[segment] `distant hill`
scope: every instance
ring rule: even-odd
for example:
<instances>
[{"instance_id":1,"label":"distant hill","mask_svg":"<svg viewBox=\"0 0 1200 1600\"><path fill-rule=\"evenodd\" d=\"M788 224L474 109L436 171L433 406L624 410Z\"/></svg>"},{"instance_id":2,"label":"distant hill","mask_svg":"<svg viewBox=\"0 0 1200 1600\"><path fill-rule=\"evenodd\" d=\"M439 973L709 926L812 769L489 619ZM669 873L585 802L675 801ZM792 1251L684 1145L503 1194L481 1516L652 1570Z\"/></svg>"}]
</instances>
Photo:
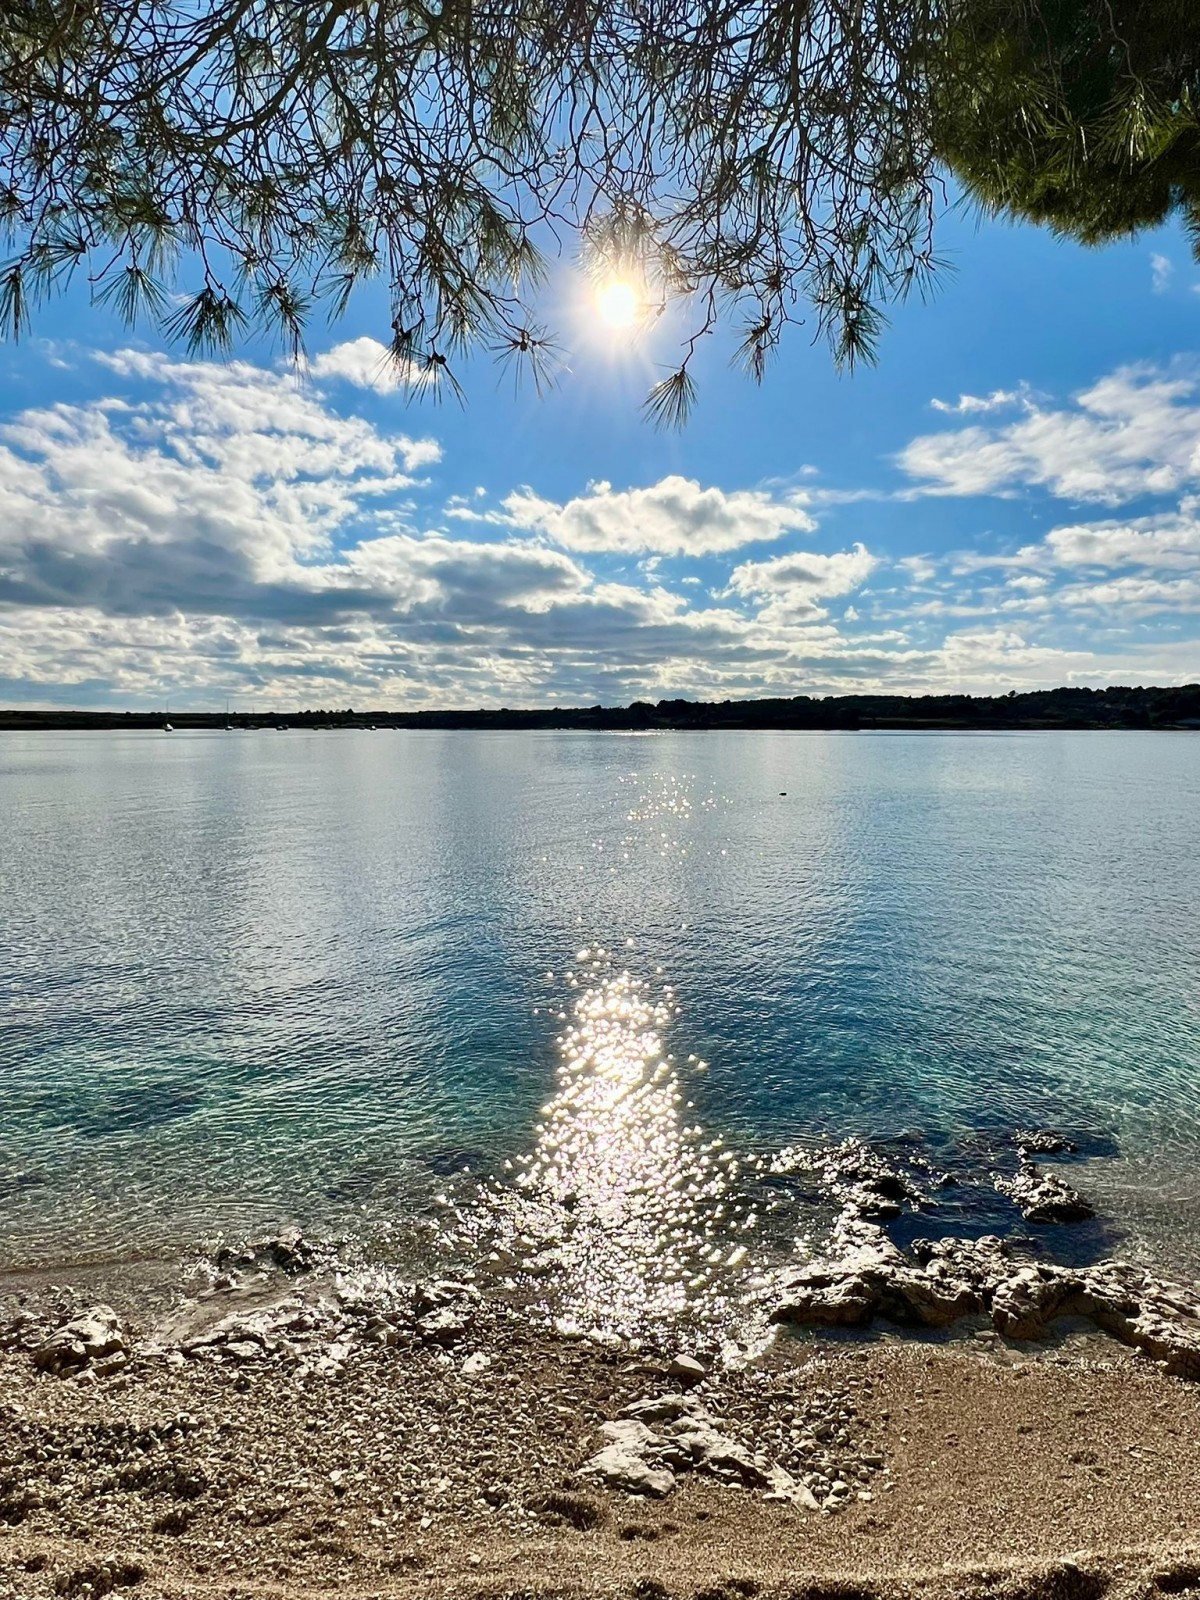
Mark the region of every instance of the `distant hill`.
<instances>
[{"instance_id":1,"label":"distant hill","mask_svg":"<svg viewBox=\"0 0 1200 1600\"><path fill-rule=\"evenodd\" d=\"M709 702L675 699L613 707L416 711L313 709L255 714L0 709L0 730L162 728L169 719L174 728L273 727L385 727L441 729L562 729L599 730L678 729L915 729L1190 728L1200 731L1200 682L1178 687L1114 686L1104 689L1060 688L992 696L946 695L931 696L865 695L778 698Z\"/></svg>"}]
</instances>

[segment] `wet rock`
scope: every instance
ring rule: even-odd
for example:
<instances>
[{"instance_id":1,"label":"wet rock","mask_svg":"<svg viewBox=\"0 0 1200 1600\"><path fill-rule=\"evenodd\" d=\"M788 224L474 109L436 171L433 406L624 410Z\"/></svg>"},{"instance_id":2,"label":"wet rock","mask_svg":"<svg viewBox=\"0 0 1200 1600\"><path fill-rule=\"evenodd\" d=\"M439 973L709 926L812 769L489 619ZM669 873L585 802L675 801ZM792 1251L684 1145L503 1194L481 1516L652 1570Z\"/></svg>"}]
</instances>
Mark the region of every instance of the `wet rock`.
<instances>
[{"instance_id":1,"label":"wet rock","mask_svg":"<svg viewBox=\"0 0 1200 1600\"><path fill-rule=\"evenodd\" d=\"M770 1314L773 1321L825 1326L861 1326L881 1312L886 1294L906 1265L905 1257L880 1229L870 1225L844 1222L835 1230L832 1256L788 1274L783 1281L783 1298Z\"/></svg>"},{"instance_id":2,"label":"wet rock","mask_svg":"<svg viewBox=\"0 0 1200 1600\"><path fill-rule=\"evenodd\" d=\"M292 1275L304 1273L313 1269L318 1263L318 1254L314 1246L304 1239L299 1230L294 1228L284 1230L277 1234L236 1247L224 1247L217 1253L216 1262L217 1270L227 1278L223 1285L219 1278L214 1286L230 1287L228 1276L231 1269L237 1271L268 1270L273 1268Z\"/></svg>"},{"instance_id":3,"label":"wet rock","mask_svg":"<svg viewBox=\"0 0 1200 1600\"><path fill-rule=\"evenodd\" d=\"M777 1282L771 1320L812 1325L862 1325L877 1317L915 1326L948 1326L967 1314L988 1313L998 1334L1021 1341L1043 1338L1058 1317L1077 1316L1164 1364L1169 1372L1200 1381L1200 1298L1163 1283L1141 1269L1112 1262L1076 1269L1043 1262L1016 1261L1000 1238L916 1240L907 1256L870 1225L857 1222L835 1232L834 1243L846 1246L843 1253L783 1274Z\"/></svg>"},{"instance_id":4,"label":"wet rock","mask_svg":"<svg viewBox=\"0 0 1200 1600\"><path fill-rule=\"evenodd\" d=\"M1068 1223L1090 1219L1096 1214L1089 1202L1057 1174L1045 1172L1030 1161L1023 1160L1016 1175L1011 1178L997 1176L994 1181L996 1189L1013 1200L1027 1220L1046 1223Z\"/></svg>"},{"instance_id":5,"label":"wet rock","mask_svg":"<svg viewBox=\"0 0 1200 1600\"><path fill-rule=\"evenodd\" d=\"M995 1288L1013 1269L1003 1240L990 1234L973 1241L951 1238L937 1240L917 1239L912 1244L912 1257L921 1265L920 1273L907 1271L897 1276L896 1292L903 1295L908 1316L898 1318L929 1326L944 1328L960 1318L989 1309Z\"/></svg>"},{"instance_id":6,"label":"wet rock","mask_svg":"<svg viewBox=\"0 0 1200 1600\"><path fill-rule=\"evenodd\" d=\"M106 1372L119 1370L126 1362L128 1351L126 1337L116 1313L108 1306L98 1305L66 1324L35 1348L33 1355L34 1366L62 1377L78 1374L110 1358L121 1357L119 1364L106 1366Z\"/></svg>"},{"instance_id":7,"label":"wet rock","mask_svg":"<svg viewBox=\"0 0 1200 1600\"><path fill-rule=\"evenodd\" d=\"M1079 1148L1071 1139L1053 1130L1033 1130L1018 1132L1015 1136L1015 1142L1022 1157L1037 1155L1074 1154Z\"/></svg>"},{"instance_id":8,"label":"wet rock","mask_svg":"<svg viewBox=\"0 0 1200 1600\"><path fill-rule=\"evenodd\" d=\"M480 1298L479 1291L474 1285L454 1280L441 1280L414 1286L412 1303L415 1316L420 1319L432 1313L465 1303L477 1302Z\"/></svg>"},{"instance_id":9,"label":"wet rock","mask_svg":"<svg viewBox=\"0 0 1200 1600\"><path fill-rule=\"evenodd\" d=\"M955 1239L914 1241L911 1257L903 1253L878 1229L871 1230L875 1238L865 1236L865 1225L859 1224L851 1231L843 1228L834 1240L851 1238L851 1247L844 1253L783 1277L781 1298L771 1311L772 1321L816 1325L863 1325L878 1316L904 1326L944 1328L966 1316L990 1310L996 1290L1015 1271L1002 1242L993 1235L974 1241ZM1014 1301L1013 1317L1025 1309Z\"/></svg>"},{"instance_id":10,"label":"wet rock","mask_svg":"<svg viewBox=\"0 0 1200 1600\"><path fill-rule=\"evenodd\" d=\"M918 1204L922 1198L921 1189L881 1154L858 1140L851 1139L835 1146L812 1149L791 1147L781 1151L772 1163L772 1170L779 1173L810 1172L842 1207L844 1218L871 1221L886 1220L900 1215L906 1204Z\"/></svg>"},{"instance_id":11,"label":"wet rock","mask_svg":"<svg viewBox=\"0 0 1200 1600\"><path fill-rule=\"evenodd\" d=\"M423 1342L452 1345L465 1336L471 1329L473 1318L469 1311L447 1307L428 1314L418 1319L417 1328Z\"/></svg>"}]
</instances>

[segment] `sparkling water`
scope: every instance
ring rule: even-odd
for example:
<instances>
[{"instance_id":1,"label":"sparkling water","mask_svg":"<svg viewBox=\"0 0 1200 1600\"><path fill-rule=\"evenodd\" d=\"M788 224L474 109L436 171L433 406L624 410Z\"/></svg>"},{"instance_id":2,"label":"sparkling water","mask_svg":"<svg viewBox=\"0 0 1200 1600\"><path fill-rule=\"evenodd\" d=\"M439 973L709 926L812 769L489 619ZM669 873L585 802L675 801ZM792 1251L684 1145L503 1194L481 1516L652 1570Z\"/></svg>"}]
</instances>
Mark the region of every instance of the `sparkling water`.
<instances>
[{"instance_id":1,"label":"sparkling water","mask_svg":"<svg viewBox=\"0 0 1200 1600\"><path fill-rule=\"evenodd\" d=\"M622 735L357 731L0 734L0 1266L166 1258L285 1219L386 1252L444 1214L501 1260L516 1238L539 1249L546 1207L572 1221L552 1245L584 1304L623 1294L664 1308L708 1291L717 1273L805 1230L804 1197L769 1185L770 1155L789 1143L860 1136L980 1179L916 1231L976 1230L1020 1221L986 1182L987 1152L1022 1127L1063 1128L1082 1146L1069 1174L1106 1219L1089 1231L1045 1230L1055 1250L1117 1251L1200 1273L1200 738L1166 733L919 734L751 732Z\"/></svg>"}]
</instances>

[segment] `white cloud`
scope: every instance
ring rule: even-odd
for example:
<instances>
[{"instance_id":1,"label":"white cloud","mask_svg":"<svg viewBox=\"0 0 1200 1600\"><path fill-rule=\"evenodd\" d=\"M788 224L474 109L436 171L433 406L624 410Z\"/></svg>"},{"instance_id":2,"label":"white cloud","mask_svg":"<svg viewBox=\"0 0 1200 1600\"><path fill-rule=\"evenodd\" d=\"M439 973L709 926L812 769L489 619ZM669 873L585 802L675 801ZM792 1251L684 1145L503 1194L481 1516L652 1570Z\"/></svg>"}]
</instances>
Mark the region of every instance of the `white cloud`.
<instances>
[{"instance_id":1,"label":"white cloud","mask_svg":"<svg viewBox=\"0 0 1200 1600\"><path fill-rule=\"evenodd\" d=\"M1200 573L1180 578L1165 579L1144 575L1124 575L1100 583L1068 586L1059 592L1058 601L1065 606L1116 608L1125 617L1146 617L1173 610L1200 616ZM1200 670L1200 648L1196 653L1196 665Z\"/></svg>"},{"instance_id":2,"label":"white cloud","mask_svg":"<svg viewBox=\"0 0 1200 1600\"><path fill-rule=\"evenodd\" d=\"M1024 397L1021 391L997 389L985 396L961 394L956 402L949 402L936 398L930 401L931 408L941 413L957 415L984 413L1013 406L1023 401Z\"/></svg>"},{"instance_id":3,"label":"white cloud","mask_svg":"<svg viewBox=\"0 0 1200 1600\"><path fill-rule=\"evenodd\" d=\"M1123 368L1076 396L1073 406L1042 410L1030 403L1021 419L993 430L979 425L915 438L898 457L899 466L918 483L918 494L956 495L1009 494L1038 486L1063 499L1117 504L1140 495L1178 492L1200 481L1200 404L1196 404L1197 378L1193 373L1171 375L1149 368Z\"/></svg>"},{"instance_id":4,"label":"white cloud","mask_svg":"<svg viewBox=\"0 0 1200 1600\"><path fill-rule=\"evenodd\" d=\"M767 615L774 619L820 617L825 613L818 600L844 595L861 587L879 562L860 542L850 550L831 554L799 552L759 562L746 562L734 568L729 578L728 593L768 603Z\"/></svg>"},{"instance_id":5,"label":"white cloud","mask_svg":"<svg viewBox=\"0 0 1200 1600\"><path fill-rule=\"evenodd\" d=\"M1092 566L1115 568L1132 565L1176 569L1200 569L1200 500L1186 497L1177 510L1167 513L1126 521L1109 521L1060 527L1051 531L1044 541L1046 552L1057 565L1067 567Z\"/></svg>"},{"instance_id":6,"label":"white cloud","mask_svg":"<svg viewBox=\"0 0 1200 1600\"><path fill-rule=\"evenodd\" d=\"M1173 261L1160 253L1153 253L1151 257L1152 289L1155 294L1164 294L1169 287L1174 271Z\"/></svg>"},{"instance_id":7,"label":"white cloud","mask_svg":"<svg viewBox=\"0 0 1200 1600\"><path fill-rule=\"evenodd\" d=\"M159 354L123 351L97 359L114 374L139 383L144 395L136 405L118 396L86 405L59 404L26 410L0 430L0 601L38 606L89 605L103 611L150 615L182 610L205 614L322 615L339 610L317 565L336 537L377 515L377 503L414 487L412 471L440 458L437 441L379 432L361 419L334 415L301 380L244 363L175 362Z\"/></svg>"},{"instance_id":8,"label":"white cloud","mask_svg":"<svg viewBox=\"0 0 1200 1600\"><path fill-rule=\"evenodd\" d=\"M411 381L410 369L396 362L389 348L371 337L363 336L337 345L309 360L308 370L312 377L339 379L358 387L386 394L408 386Z\"/></svg>"},{"instance_id":9,"label":"white cloud","mask_svg":"<svg viewBox=\"0 0 1200 1600\"><path fill-rule=\"evenodd\" d=\"M752 543L776 540L788 531L812 531L817 525L795 498L777 499L761 491L705 489L696 481L671 474L650 487L620 491L603 481L590 485L588 493L558 506L526 489L508 496L503 503L513 526L540 532L568 549L590 552L656 553L662 555L711 555L730 551Z\"/></svg>"},{"instance_id":10,"label":"white cloud","mask_svg":"<svg viewBox=\"0 0 1200 1600\"><path fill-rule=\"evenodd\" d=\"M524 490L493 502L469 476L454 488L424 478L441 457L437 440L393 431L354 414L354 393L247 363L197 363L129 350L97 358L114 391L96 400L39 404L0 423L0 691L6 699L220 705L225 695L251 694L256 704L518 704L614 701L679 694L837 693L865 687L922 691L1070 681L1175 681L1196 674L1196 658L1136 639L1140 618L1182 618L1197 608L1199 497L1155 517L1072 522L1013 553L902 557L889 589L871 583L879 559L862 544L829 553L790 551L739 562L748 545L811 533L811 490L711 488L677 475L635 490L596 484L559 505ZM1078 642L1098 621L1123 652ZM673 578L670 556L703 556L701 571ZM1103 394L1079 415L1104 420ZM1178 393L1164 403L1177 414L1191 403Z\"/></svg>"},{"instance_id":11,"label":"white cloud","mask_svg":"<svg viewBox=\"0 0 1200 1600\"><path fill-rule=\"evenodd\" d=\"M938 569L935 563L926 556L914 555L905 557L897 561L896 565L909 574L913 582L919 584L927 583L935 577Z\"/></svg>"}]
</instances>

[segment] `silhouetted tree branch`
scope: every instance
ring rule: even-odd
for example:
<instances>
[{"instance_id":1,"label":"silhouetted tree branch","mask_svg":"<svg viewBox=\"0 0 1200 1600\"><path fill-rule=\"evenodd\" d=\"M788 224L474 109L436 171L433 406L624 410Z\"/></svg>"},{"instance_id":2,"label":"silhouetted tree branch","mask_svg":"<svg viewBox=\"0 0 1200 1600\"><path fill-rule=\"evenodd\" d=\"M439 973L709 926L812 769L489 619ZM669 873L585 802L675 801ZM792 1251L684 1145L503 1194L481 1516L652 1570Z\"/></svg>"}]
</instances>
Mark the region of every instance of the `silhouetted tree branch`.
<instances>
[{"instance_id":1,"label":"silhouetted tree branch","mask_svg":"<svg viewBox=\"0 0 1200 1600\"><path fill-rule=\"evenodd\" d=\"M985 205L1028 215L1090 240L1143 225L1179 204L1195 223L1197 79L1190 0L484 0L10 0L0 17L0 215L11 253L0 271L0 327L17 336L41 300L76 275L129 322L148 317L195 352L221 351L246 328L269 328L295 353L317 308L337 317L363 279L383 279L391 297L391 354L416 384L453 387L452 364L472 344L532 365L539 386L551 378L556 345L537 311L546 250L577 247L590 270L636 283L650 320L675 301L688 308L680 360L647 402L657 421L680 422L695 395L689 364L698 339L722 323L738 330L738 361L757 379L789 325L809 317L844 365L872 358L888 304L931 281L940 153Z\"/></svg>"}]
</instances>

